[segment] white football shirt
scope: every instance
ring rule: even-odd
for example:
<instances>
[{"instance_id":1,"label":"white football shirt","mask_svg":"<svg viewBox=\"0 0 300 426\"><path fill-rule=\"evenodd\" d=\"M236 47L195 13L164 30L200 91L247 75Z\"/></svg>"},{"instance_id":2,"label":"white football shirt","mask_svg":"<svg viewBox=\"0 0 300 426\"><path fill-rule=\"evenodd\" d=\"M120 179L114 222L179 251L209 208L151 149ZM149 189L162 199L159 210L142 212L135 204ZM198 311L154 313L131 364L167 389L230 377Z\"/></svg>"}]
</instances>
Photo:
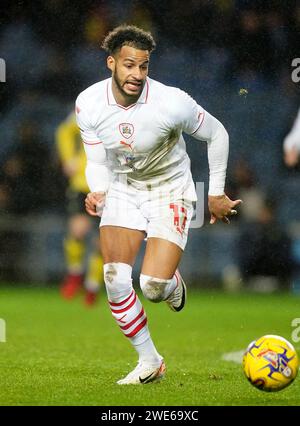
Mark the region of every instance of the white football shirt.
<instances>
[{"instance_id":1,"label":"white football shirt","mask_svg":"<svg viewBox=\"0 0 300 426\"><path fill-rule=\"evenodd\" d=\"M122 175L126 176L127 182L138 189L149 189L165 184L184 185L190 177L190 161L186 151L185 143L182 133L184 132L198 139L208 141L208 157L210 169L210 176L209 195L220 195L224 193L224 188L228 155L228 135L222 124L199 105L187 94L178 88L170 87L149 78L147 79L141 95L136 103L126 108L116 103L112 90L112 79L108 78L93 85L81 92L76 101L76 110L77 122L80 129L87 157L86 177L91 191L106 191L113 176Z\"/></svg>"}]
</instances>

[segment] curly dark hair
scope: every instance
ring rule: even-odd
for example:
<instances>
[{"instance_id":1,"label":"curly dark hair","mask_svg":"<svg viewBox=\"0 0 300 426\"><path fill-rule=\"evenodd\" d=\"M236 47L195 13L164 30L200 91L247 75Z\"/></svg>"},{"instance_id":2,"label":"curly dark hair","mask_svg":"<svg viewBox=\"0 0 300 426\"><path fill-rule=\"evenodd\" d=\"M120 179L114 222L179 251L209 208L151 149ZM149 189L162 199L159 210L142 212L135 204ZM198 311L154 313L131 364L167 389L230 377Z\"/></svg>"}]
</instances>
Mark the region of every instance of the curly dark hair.
<instances>
[{"instance_id":1,"label":"curly dark hair","mask_svg":"<svg viewBox=\"0 0 300 426\"><path fill-rule=\"evenodd\" d=\"M151 33L145 31L135 26L131 25L120 25L110 32L108 34L105 38L103 42L101 47L109 54L113 54L124 46L128 46L143 50L147 50L151 53L155 49L156 45Z\"/></svg>"}]
</instances>

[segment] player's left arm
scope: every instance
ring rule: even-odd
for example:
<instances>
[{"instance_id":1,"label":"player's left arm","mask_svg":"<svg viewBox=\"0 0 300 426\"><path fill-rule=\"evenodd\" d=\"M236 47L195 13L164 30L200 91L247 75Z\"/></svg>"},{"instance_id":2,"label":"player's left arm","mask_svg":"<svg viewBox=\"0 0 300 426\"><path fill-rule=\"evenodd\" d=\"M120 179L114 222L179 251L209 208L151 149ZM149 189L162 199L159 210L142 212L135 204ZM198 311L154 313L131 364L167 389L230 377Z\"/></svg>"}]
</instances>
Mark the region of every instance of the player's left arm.
<instances>
[{"instance_id":1,"label":"player's left arm","mask_svg":"<svg viewBox=\"0 0 300 426\"><path fill-rule=\"evenodd\" d=\"M190 135L199 140L207 142L207 146L209 169L209 178L208 205L211 216L210 223L213 224L220 220L226 223L230 223L229 217L237 214L236 208L243 200L231 200L224 192L229 149L229 137L227 132L222 123L206 111L185 93L185 102L186 106L185 119L183 122L183 130Z\"/></svg>"}]
</instances>

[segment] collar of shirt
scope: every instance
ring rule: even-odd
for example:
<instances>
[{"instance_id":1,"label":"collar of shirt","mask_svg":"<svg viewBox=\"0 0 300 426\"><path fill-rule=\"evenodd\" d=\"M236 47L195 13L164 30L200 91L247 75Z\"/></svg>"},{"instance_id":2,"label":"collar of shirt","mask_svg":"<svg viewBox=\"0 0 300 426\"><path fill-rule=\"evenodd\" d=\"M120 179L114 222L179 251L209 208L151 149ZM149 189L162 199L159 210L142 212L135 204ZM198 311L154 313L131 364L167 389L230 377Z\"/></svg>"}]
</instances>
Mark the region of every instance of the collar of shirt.
<instances>
[{"instance_id":1,"label":"collar of shirt","mask_svg":"<svg viewBox=\"0 0 300 426\"><path fill-rule=\"evenodd\" d=\"M114 105L124 109L128 109L136 105L137 104L143 104L147 103L149 90L149 79L147 78L142 92L137 102L126 107L123 106L118 104L115 99L112 90L112 78L109 78L107 84L107 99L108 105Z\"/></svg>"}]
</instances>

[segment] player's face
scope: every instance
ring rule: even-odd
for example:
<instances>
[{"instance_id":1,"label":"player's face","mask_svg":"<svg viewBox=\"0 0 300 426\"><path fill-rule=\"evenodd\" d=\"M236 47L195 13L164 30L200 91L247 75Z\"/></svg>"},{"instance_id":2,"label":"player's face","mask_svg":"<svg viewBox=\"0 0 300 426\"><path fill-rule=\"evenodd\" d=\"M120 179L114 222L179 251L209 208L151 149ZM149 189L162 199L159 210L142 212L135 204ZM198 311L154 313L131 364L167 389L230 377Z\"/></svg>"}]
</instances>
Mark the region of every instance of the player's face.
<instances>
[{"instance_id":1,"label":"player's face","mask_svg":"<svg viewBox=\"0 0 300 426\"><path fill-rule=\"evenodd\" d=\"M120 50L114 57L110 56L108 59L108 66L111 70L113 79L115 86L120 94L128 98L128 97L136 99L141 95L148 73L148 68L150 55L147 50L142 50L127 46L123 46Z\"/></svg>"}]
</instances>

